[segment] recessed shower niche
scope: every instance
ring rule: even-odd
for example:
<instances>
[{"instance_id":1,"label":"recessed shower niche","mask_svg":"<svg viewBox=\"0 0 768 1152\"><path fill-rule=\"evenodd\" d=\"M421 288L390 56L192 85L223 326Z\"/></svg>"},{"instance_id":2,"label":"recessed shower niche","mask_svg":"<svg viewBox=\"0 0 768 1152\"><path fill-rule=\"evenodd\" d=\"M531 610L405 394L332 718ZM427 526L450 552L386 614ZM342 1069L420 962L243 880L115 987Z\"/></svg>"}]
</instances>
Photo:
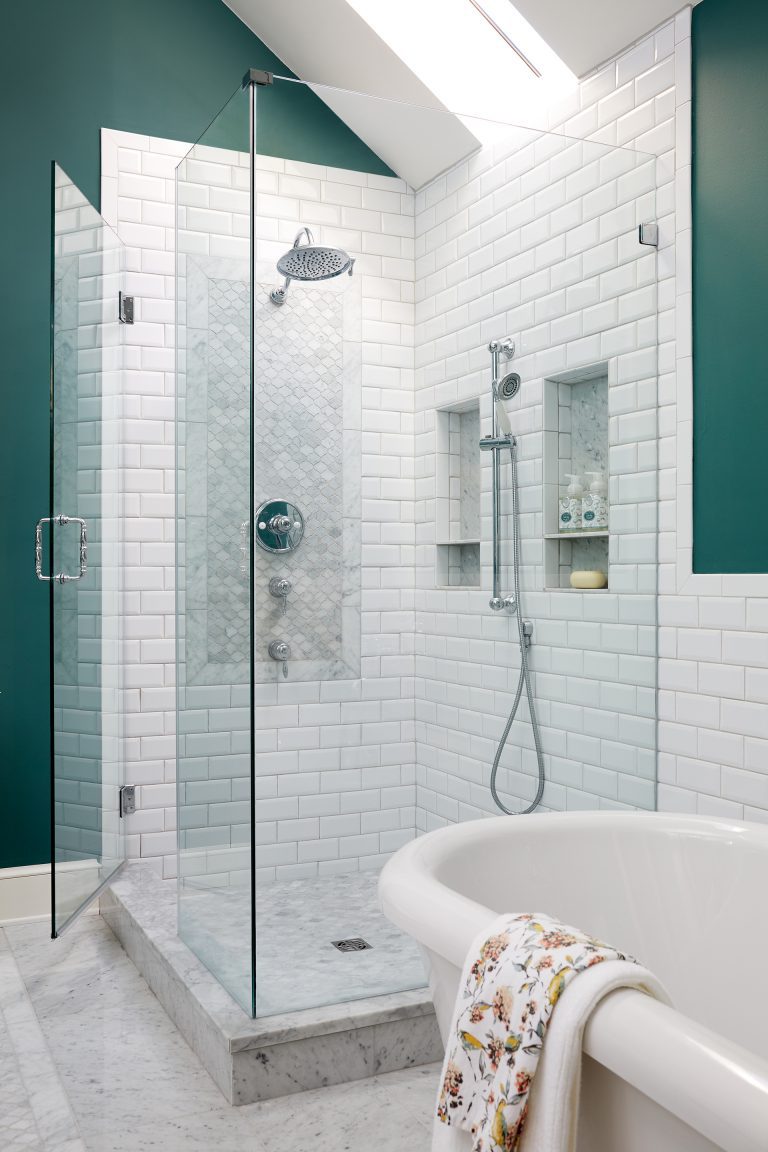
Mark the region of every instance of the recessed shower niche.
<instances>
[{"instance_id":1,"label":"recessed shower niche","mask_svg":"<svg viewBox=\"0 0 768 1152\"><path fill-rule=\"evenodd\" d=\"M584 495L589 493L590 481L601 475L607 488L609 480L608 365L603 363L544 380L544 518L545 588L572 590L570 581L572 572L601 572L609 579L609 545L610 523L593 528L582 522L578 528L562 530L559 503L568 488L570 476L581 478Z\"/></svg>"},{"instance_id":2,"label":"recessed shower niche","mask_svg":"<svg viewBox=\"0 0 768 1152\"><path fill-rule=\"evenodd\" d=\"M479 399L474 400L436 411L436 508L435 512L437 555L436 585L440 587L480 587L480 434Z\"/></svg>"}]
</instances>

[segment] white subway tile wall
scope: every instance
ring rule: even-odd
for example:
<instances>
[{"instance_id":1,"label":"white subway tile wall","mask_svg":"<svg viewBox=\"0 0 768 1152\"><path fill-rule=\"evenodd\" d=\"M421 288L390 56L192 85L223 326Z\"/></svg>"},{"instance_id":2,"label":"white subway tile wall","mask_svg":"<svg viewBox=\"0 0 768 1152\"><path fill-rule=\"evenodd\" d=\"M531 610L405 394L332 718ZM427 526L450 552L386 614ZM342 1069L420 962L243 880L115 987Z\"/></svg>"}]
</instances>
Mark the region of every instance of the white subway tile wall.
<instances>
[{"instance_id":1,"label":"white subway tile wall","mask_svg":"<svg viewBox=\"0 0 768 1152\"><path fill-rule=\"evenodd\" d=\"M489 812L487 773L508 706L518 658L510 625L487 612L487 591L434 588L434 409L479 396L487 426L487 341L496 335L515 335L523 390L509 410L519 437L527 610L537 623L533 664L550 768L546 802L551 808L652 804L656 715L654 592L659 580L658 808L763 819L768 808L765 707L768 696L768 612L764 577L697 577L690 574L691 414L690 253L690 9L592 76L551 117L552 129L654 154L658 255L632 249L638 208L652 186L646 164L610 168L624 153L607 153L597 168L545 137L502 160L485 150L412 196L401 182L260 156L258 166L260 259L275 259L291 242L299 222L357 255L364 296L362 440L362 675L359 680L272 685L260 703L258 750L269 754L276 771L258 780L264 877L307 876L376 865L416 829ZM128 780L139 785L139 809L130 826L129 847L171 875L175 867L173 660L173 170L186 145L108 131L103 132L103 209L133 249L131 266L137 302L126 409ZM611 370L611 589L596 596L543 592L541 526L541 381L596 362ZM503 779L511 800L531 795L533 760L524 727ZM483 469L483 587L488 582L488 464ZM210 212L239 210L222 187Z\"/></svg>"},{"instance_id":2,"label":"white subway tile wall","mask_svg":"<svg viewBox=\"0 0 768 1152\"><path fill-rule=\"evenodd\" d=\"M509 335L516 342L513 366L522 378L521 390L507 408L518 442L524 607L535 628L530 658L547 775L544 809L653 807L655 802L656 576L656 254L638 243L638 224L656 218L656 156L646 154L626 132L621 140L637 146L620 152L603 144L518 130L505 146L487 147L418 192L416 198L416 668L417 818L420 830L495 813L490 784L491 763L518 685L517 622L490 612L491 463L484 453L482 471L482 590L435 588L437 409L479 397L484 432L490 429L488 341ZM544 548L562 549L561 541L544 542L545 499L556 501L561 475L544 479L544 438L555 437L550 460L571 452L544 420L545 382L570 382L607 376L611 525L609 590L595 594L548 589ZM512 811L524 808L536 793L537 764L527 709L523 703L498 774L499 791ZM512 528L508 490L502 504L503 592L511 590L510 547ZM612 145L617 137L604 129L598 136Z\"/></svg>"},{"instance_id":3,"label":"white subway tile wall","mask_svg":"<svg viewBox=\"0 0 768 1152\"><path fill-rule=\"evenodd\" d=\"M764 821L768 818L768 735L764 668L768 660L768 579L766 575L700 575L692 573L692 407L693 379L691 293L691 64L690 9L683 10L674 21L676 134L675 163L667 168L674 177L674 199L669 203L676 223L676 248L665 253L665 264L671 274L665 300L668 311L660 388L660 522L659 619L660 623L658 803L661 809Z\"/></svg>"}]
</instances>

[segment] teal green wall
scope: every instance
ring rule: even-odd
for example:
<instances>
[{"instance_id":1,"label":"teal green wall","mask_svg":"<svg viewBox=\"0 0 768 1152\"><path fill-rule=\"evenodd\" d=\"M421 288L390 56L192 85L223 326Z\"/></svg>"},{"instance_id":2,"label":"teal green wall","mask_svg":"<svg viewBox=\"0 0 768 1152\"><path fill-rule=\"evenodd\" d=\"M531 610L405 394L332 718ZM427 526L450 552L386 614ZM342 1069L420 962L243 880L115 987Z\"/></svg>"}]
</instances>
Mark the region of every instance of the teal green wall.
<instances>
[{"instance_id":1,"label":"teal green wall","mask_svg":"<svg viewBox=\"0 0 768 1152\"><path fill-rule=\"evenodd\" d=\"M694 387L694 571L704 573L768 573L768 542L763 529L765 492L768 485L768 389L765 366L768 335L768 4L763 0L704 0L693 9L693 319Z\"/></svg>"},{"instance_id":2,"label":"teal green wall","mask_svg":"<svg viewBox=\"0 0 768 1152\"><path fill-rule=\"evenodd\" d=\"M56 159L94 204L99 204L99 130L101 126L185 140L196 139L233 92L249 66L286 73L282 65L219 0L18 0L4 5L0 22L0 130L4 161L0 169L0 370L1 390L0 491L4 516L0 552L0 868L49 860L48 599L45 586L33 580L33 524L48 508L50 160ZM390 170L309 91L287 83L270 91L259 114L258 151L384 174Z\"/></svg>"}]
</instances>

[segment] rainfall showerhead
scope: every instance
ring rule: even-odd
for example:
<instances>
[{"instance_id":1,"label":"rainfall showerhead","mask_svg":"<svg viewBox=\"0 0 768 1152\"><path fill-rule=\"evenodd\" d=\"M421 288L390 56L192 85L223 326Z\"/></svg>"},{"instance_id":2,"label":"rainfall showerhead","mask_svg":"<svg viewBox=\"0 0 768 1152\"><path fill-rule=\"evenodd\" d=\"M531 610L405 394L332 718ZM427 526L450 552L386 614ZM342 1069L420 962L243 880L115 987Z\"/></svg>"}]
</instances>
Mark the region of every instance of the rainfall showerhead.
<instances>
[{"instance_id":1,"label":"rainfall showerhead","mask_svg":"<svg viewBox=\"0 0 768 1152\"><path fill-rule=\"evenodd\" d=\"M355 260L342 250L315 245L313 235L309 228L304 227L297 233L292 248L277 261L277 269L285 278L285 284L280 288L274 289L270 294L270 299L279 306L284 303L291 280L306 282L327 280L347 272L351 277ZM306 235L306 242L300 245L301 237Z\"/></svg>"},{"instance_id":2,"label":"rainfall showerhead","mask_svg":"<svg viewBox=\"0 0 768 1152\"><path fill-rule=\"evenodd\" d=\"M495 382L495 386L497 399L510 399L517 395L521 385L521 376L515 372L511 372L503 376L500 381Z\"/></svg>"}]
</instances>

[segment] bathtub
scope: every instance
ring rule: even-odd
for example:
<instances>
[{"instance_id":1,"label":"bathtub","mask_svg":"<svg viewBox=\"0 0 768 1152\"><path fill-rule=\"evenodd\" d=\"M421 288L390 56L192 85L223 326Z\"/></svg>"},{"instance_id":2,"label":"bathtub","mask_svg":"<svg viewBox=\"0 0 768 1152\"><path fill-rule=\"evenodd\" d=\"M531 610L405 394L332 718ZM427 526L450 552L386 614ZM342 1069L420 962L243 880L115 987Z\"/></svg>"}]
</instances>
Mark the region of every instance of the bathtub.
<instances>
[{"instance_id":1,"label":"bathtub","mask_svg":"<svg viewBox=\"0 0 768 1152\"><path fill-rule=\"evenodd\" d=\"M448 1030L463 963L471 941L499 912L546 911L636 956L663 981L676 1007L669 1008L632 989L613 992L595 1010L585 1031L578 1152L766 1152L768 1148L768 826L659 813L605 813L595 812L502 817L451 826L426 835L402 848L386 865L380 879L380 901L385 915L419 942L428 962L432 996L444 1041Z\"/></svg>"}]
</instances>

